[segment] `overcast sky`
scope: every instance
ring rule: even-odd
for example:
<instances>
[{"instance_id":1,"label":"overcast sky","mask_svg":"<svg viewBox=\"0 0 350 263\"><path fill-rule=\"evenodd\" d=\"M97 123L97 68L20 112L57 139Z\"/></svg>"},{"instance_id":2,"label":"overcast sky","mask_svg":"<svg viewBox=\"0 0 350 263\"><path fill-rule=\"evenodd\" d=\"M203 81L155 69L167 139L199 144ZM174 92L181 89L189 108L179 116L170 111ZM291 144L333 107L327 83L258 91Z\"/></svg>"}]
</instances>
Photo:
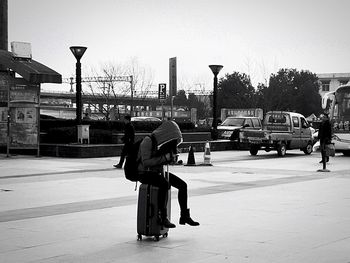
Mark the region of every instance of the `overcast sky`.
<instances>
[{"instance_id":1,"label":"overcast sky","mask_svg":"<svg viewBox=\"0 0 350 263\"><path fill-rule=\"evenodd\" d=\"M100 0L8 0L9 12L9 42L14 41L31 42L33 58L57 71L64 77L75 76L75 59L68 47L74 45L80 45L89 47L81 61L83 66L96 67L108 62L123 63L133 58L153 72L155 84L169 81L168 65L170 57L177 57L178 69L178 81L204 85L207 89L211 89L213 76L207 65L212 64L221 64L225 66L219 76L236 71L249 74L254 84L265 81L271 73L275 73L281 68L307 69L315 73L343 73L350 72L350 45L349 22L350 0L296 0L290 1L276 0Z\"/></svg>"}]
</instances>

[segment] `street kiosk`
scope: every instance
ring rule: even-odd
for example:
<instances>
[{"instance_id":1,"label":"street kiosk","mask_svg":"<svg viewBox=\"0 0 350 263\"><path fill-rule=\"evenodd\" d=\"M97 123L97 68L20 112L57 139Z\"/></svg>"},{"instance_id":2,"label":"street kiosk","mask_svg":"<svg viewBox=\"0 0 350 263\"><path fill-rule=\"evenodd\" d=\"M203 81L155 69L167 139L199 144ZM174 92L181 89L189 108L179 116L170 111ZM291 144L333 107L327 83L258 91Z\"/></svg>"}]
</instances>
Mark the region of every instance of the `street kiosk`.
<instances>
[{"instance_id":1,"label":"street kiosk","mask_svg":"<svg viewBox=\"0 0 350 263\"><path fill-rule=\"evenodd\" d=\"M11 149L33 149L37 151L37 155L40 155L40 83L62 83L62 78L60 74L31 58L31 54L23 55L3 50L0 50L0 142L0 147L5 148L8 157Z\"/></svg>"}]
</instances>

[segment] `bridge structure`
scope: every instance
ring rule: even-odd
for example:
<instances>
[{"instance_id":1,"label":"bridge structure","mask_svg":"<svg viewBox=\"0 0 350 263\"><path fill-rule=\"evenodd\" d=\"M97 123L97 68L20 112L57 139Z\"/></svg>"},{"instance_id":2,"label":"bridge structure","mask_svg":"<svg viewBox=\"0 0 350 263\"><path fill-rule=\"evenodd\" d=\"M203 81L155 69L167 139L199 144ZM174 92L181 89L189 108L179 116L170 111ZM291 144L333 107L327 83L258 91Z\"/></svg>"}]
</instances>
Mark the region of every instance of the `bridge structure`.
<instances>
[{"instance_id":1,"label":"bridge structure","mask_svg":"<svg viewBox=\"0 0 350 263\"><path fill-rule=\"evenodd\" d=\"M88 113L100 114L104 112L109 116L109 112L112 110L118 114L128 112L133 116L153 116L157 117L162 116L166 116L169 106L164 105L164 100L160 100L158 97L158 91L149 90L139 94L135 92L134 87L133 76L113 76L111 77L90 77L82 78L82 82L91 86L92 83L100 83L104 88L106 85L106 89L115 82L126 82L130 84L130 93L118 93L114 90L104 93L102 89L98 92L94 92L91 88L91 92L82 91L82 101L83 107ZM70 92L56 91L50 91L42 90L40 95L41 105L41 109L51 112L65 112L74 117L70 111L76 103L76 94L73 89L75 82L75 78L63 78L62 83L70 84ZM209 95L210 93L203 90L187 90L186 93L193 93L197 95ZM183 112L174 113L179 117L183 117L185 113ZM186 115L191 116L190 110ZM66 110L62 110L62 108L66 108Z\"/></svg>"},{"instance_id":2,"label":"bridge structure","mask_svg":"<svg viewBox=\"0 0 350 263\"><path fill-rule=\"evenodd\" d=\"M142 94L137 94L134 89L133 76L114 76L112 77L86 77L82 78L82 83L90 83L94 82L97 83L126 82L130 82L130 95L124 94L112 94L108 95L101 93L103 92L97 93L82 92L82 101L84 105L122 105L132 107L144 106L154 111L157 106L161 106L164 101L158 100L158 91L152 91L154 90L147 91ZM53 104L60 104L59 101L70 101L71 104L76 103L76 94L73 89L76 80L73 77L69 78L63 78L62 83L70 84L70 92L56 91L41 91L42 105L49 104L48 101L57 101ZM210 92L203 90L187 90L186 93L193 93L197 95L210 95Z\"/></svg>"},{"instance_id":3,"label":"bridge structure","mask_svg":"<svg viewBox=\"0 0 350 263\"><path fill-rule=\"evenodd\" d=\"M125 105L144 106L148 106L154 108L161 104L157 97L142 97L132 96L134 97L123 95L111 96L107 96L101 93L97 93L93 94L82 92L82 100L83 104L98 105L106 104L111 105ZM46 104L45 101L52 100L58 100L56 101L64 100L68 100L72 103L76 103L76 94L72 92L59 92L45 91L41 91L40 97L44 105Z\"/></svg>"},{"instance_id":4,"label":"bridge structure","mask_svg":"<svg viewBox=\"0 0 350 263\"><path fill-rule=\"evenodd\" d=\"M139 116L138 112L156 112L158 106L161 106L161 103L157 97L144 97L121 95L116 95L107 96L101 93L96 93L94 94L82 92L81 98L84 112L89 114L87 115L94 119L103 119L107 118L112 119L120 119L122 115L127 113L133 116ZM40 95L40 110L42 114L52 116L58 118L62 118L75 119L75 114L76 96L75 92L59 92L47 91L43 90ZM134 110L131 113L131 104Z\"/></svg>"},{"instance_id":5,"label":"bridge structure","mask_svg":"<svg viewBox=\"0 0 350 263\"><path fill-rule=\"evenodd\" d=\"M100 83L104 86L116 82L126 82L130 84L130 95L124 94L118 94L114 91L109 93L97 92L82 92L82 98L83 104L94 105L98 104L99 105L107 104L108 105L121 105L130 106L131 110L136 106L148 106L154 108L160 103L156 95L159 94L152 91L142 95L136 96L134 85L134 79L132 75L128 76L115 76L103 77L99 76L95 77L85 77L81 79L82 83L87 83L91 86L91 83ZM69 78L63 78L61 83L66 83L70 84L70 93L60 93L59 97L65 99L70 99L74 104L76 101L74 97L75 93L73 89L75 79L73 77ZM51 93L43 92L43 98L52 96L54 98L58 96L54 94L56 93Z\"/></svg>"}]
</instances>

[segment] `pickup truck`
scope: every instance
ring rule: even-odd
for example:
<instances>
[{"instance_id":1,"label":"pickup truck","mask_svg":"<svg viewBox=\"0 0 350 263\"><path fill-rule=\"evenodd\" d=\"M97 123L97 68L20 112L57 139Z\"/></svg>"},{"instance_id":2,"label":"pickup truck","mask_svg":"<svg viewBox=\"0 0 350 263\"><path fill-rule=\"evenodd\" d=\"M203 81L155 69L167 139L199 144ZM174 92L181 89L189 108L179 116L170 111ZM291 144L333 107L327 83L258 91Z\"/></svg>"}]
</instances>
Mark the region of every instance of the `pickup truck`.
<instances>
[{"instance_id":1,"label":"pickup truck","mask_svg":"<svg viewBox=\"0 0 350 263\"><path fill-rule=\"evenodd\" d=\"M313 149L313 143L312 132L309 124L303 115L294 112L276 111L271 111L266 114L263 123L263 129L259 130L246 130L242 132L241 137L242 142L248 143L249 145L251 155L257 155L258 151L262 149L266 151L277 150L278 156L284 156L289 149L299 149L308 155L312 153Z\"/></svg>"}]
</instances>

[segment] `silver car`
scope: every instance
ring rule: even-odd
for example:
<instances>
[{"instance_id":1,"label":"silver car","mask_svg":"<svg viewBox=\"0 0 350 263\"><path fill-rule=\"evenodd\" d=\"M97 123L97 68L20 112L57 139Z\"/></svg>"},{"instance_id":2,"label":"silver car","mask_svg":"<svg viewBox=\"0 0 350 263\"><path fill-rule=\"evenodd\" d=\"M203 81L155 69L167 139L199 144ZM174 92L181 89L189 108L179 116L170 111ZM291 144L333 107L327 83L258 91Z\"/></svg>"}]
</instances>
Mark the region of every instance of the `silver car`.
<instances>
[{"instance_id":1,"label":"silver car","mask_svg":"<svg viewBox=\"0 0 350 263\"><path fill-rule=\"evenodd\" d=\"M144 116L140 116L138 117L132 117L131 120L133 122L161 122L161 120L159 118L155 117Z\"/></svg>"},{"instance_id":2,"label":"silver car","mask_svg":"<svg viewBox=\"0 0 350 263\"><path fill-rule=\"evenodd\" d=\"M261 120L257 117L227 117L223 123L217 127L218 133L218 137L221 139L226 139L234 141L239 141L239 135L241 130L244 129L252 129L257 130L262 129L262 127Z\"/></svg>"}]
</instances>

